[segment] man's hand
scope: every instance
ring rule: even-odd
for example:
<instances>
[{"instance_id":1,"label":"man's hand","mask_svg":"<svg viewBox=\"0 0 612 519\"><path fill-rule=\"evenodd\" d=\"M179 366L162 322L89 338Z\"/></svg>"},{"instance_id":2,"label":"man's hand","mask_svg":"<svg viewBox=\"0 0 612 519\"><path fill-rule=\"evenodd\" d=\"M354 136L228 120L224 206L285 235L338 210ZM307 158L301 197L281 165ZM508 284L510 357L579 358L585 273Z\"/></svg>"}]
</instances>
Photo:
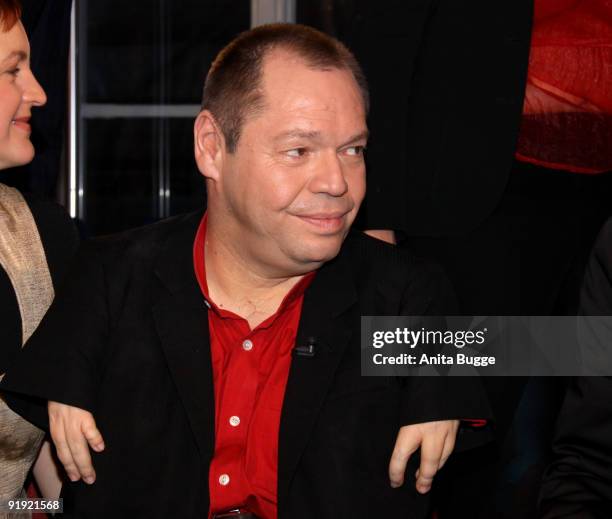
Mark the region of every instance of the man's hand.
<instances>
[{"instance_id":1,"label":"man's hand","mask_svg":"<svg viewBox=\"0 0 612 519\"><path fill-rule=\"evenodd\" d=\"M92 484L95 480L96 475L92 465L89 447L98 452L104 451L104 442L102 436L97 428L92 414L80 408L50 401L48 405L49 420L51 437L55 445L58 457L65 469L70 480L74 482L82 478L85 483Z\"/></svg>"},{"instance_id":2,"label":"man's hand","mask_svg":"<svg viewBox=\"0 0 612 519\"><path fill-rule=\"evenodd\" d=\"M389 474L391 486L395 489L403 484L407 463L411 455L420 447L421 451L421 458L420 467L416 472L416 490L423 494L429 491L434 477L438 470L443 466L453 450L460 420L448 420L446 421L438 421L416 424L402 427L399 432L389 466Z\"/></svg>"}]
</instances>

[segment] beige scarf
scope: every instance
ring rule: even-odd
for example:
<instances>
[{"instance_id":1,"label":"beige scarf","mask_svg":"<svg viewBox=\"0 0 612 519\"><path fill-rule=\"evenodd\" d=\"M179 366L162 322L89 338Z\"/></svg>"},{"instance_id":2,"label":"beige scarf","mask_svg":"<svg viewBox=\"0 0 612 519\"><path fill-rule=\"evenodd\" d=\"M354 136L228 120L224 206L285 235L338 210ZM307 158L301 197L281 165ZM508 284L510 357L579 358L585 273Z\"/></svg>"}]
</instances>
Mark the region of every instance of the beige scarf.
<instances>
[{"instance_id":1,"label":"beige scarf","mask_svg":"<svg viewBox=\"0 0 612 519\"><path fill-rule=\"evenodd\" d=\"M26 202L18 191L0 183L0 264L7 274L15 291L21 317L22 329L22 346L30 337L42 319L54 298L54 290L43 247L34 219ZM28 473L38 453L44 433L12 411L0 397L0 500L20 497L24 496L23 485Z\"/></svg>"}]
</instances>

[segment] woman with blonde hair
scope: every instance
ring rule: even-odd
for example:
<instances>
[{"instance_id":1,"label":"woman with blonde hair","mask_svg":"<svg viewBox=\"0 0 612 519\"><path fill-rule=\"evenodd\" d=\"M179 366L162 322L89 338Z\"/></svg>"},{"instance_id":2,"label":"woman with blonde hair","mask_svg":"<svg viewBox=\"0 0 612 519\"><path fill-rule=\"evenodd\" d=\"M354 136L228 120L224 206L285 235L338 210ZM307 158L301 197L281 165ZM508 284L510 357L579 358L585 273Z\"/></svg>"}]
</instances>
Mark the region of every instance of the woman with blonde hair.
<instances>
[{"instance_id":1,"label":"woman with blonde hair","mask_svg":"<svg viewBox=\"0 0 612 519\"><path fill-rule=\"evenodd\" d=\"M0 380L43 317L54 297L55 290L77 245L77 236L73 224L63 209L57 205L32 196L24 196L17 190L0 183ZM30 121L32 109L46 104L46 94L34 76L29 64L29 42L20 19L21 10L16 0L0 0L0 170L30 163L34 156L34 148L30 139L31 130ZM0 396L0 501L25 496L24 484L33 465L35 478L44 497L49 498L58 497L61 486L61 481L51 455L49 444L44 442L44 432L11 411Z\"/></svg>"}]
</instances>

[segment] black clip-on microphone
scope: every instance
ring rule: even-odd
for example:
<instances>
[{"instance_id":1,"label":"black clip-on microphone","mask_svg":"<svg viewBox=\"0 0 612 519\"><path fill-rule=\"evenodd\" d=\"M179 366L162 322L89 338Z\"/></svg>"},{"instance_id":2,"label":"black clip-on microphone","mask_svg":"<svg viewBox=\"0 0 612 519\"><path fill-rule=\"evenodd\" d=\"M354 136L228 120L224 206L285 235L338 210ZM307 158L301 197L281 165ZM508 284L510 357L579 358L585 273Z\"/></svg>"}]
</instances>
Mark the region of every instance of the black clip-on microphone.
<instances>
[{"instance_id":1,"label":"black clip-on microphone","mask_svg":"<svg viewBox=\"0 0 612 519\"><path fill-rule=\"evenodd\" d=\"M305 346L295 346L293 350L294 354L298 356L307 357L311 358L315 356L316 352L316 338L312 337L309 337Z\"/></svg>"}]
</instances>

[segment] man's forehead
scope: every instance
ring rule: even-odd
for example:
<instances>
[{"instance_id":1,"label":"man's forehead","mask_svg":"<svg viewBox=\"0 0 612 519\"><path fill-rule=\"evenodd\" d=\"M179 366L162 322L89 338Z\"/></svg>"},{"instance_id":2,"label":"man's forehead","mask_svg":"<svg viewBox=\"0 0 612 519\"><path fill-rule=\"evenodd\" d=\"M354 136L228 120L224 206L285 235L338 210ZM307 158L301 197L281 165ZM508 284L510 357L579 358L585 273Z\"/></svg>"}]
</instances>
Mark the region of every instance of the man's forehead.
<instances>
[{"instance_id":1,"label":"man's forehead","mask_svg":"<svg viewBox=\"0 0 612 519\"><path fill-rule=\"evenodd\" d=\"M265 56L262 65L262 81L266 88L277 86L281 92L288 84L300 85L295 77L303 77L312 74L331 74L340 77L353 87L358 90L359 88L355 79L349 69L342 67L328 66L330 67L315 66L309 62L306 58L293 51L281 48L269 51Z\"/></svg>"},{"instance_id":2,"label":"man's forehead","mask_svg":"<svg viewBox=\"0 0 612 519\"><path fill-rule=\"evenodd\" d=\"M324 69L312 67L302 59L293 55L277 55L264 64L261 85L263 97L268 108L291 112L309 112L314 117L322 116L326 117L335 110L341 110L346 111L351 104L351 111L358 109L356 105L363 106L363 98L358 85L349 70L334 68Z\"/></svg>"}]
</instances>

